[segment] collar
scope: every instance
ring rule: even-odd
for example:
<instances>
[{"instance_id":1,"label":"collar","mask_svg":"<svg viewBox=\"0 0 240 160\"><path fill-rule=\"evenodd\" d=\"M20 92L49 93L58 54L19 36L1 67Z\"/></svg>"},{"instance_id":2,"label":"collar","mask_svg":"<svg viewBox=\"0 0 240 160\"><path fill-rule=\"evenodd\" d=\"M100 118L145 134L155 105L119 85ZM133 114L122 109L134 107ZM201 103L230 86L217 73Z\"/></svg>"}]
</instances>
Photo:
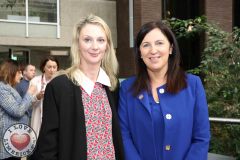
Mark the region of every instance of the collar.
<instances>
[{"instance_id":1,"label":"collar","mask_svg":"<svg viewBox=\"0 0 240 160\"><path fill-rule=\"evenodd\" d=\"M109 78L105 71L101 68L100 68L96 82L94 82L90 79L79 69L76 70L75 73L74 77L75 79L82 88L86 91L88 95L92 95L91 94L94 88L95 83L97 82L109 87L111 87L110 79Z\"/></svg>"},{"instance_id":2,"label":"collar","mask_svg":"<svg viewBox=\"0 0 240 160\"><path fill-rule=\"evenodd\" d=\"M42 74L41 78L41 82L44 84L46 84L50 82L52 78L48 80L46 80L46 78L45 74Z\"/></svg>"}]
</instances>

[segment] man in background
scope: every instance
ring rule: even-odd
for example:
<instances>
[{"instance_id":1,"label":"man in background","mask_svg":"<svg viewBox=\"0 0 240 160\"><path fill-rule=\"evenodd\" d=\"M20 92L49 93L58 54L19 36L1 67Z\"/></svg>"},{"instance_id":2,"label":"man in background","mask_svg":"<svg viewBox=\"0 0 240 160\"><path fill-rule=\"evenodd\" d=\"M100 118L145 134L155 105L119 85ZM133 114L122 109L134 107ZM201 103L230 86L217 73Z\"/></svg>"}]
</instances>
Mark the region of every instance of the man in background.
<instances>
[{"instance_id":1,"label":"man in background","mask_svg":"<svg viewBox=\"0 0 240 160\"><path fill-rule=\"evenodd\" d=\"M36 69L34 65L30 64L29 64L27 65L26 65L23 71L23 78L20 82L20 83L16 85L16 89L22 98L23 98L26 93L26 92L28 89L30 80L35 77L36 71Z\"/></svg>"},{"instance_id":2,"label":"man in background","mask_svg":"<svg viewBox=\"0 0 240 160\"><path fill-rule=\"evenodd\" d=\"M21 81L17 84L15 88L22 98L24 97L29 87L30 81L30 80L34 78L36 73L36 68L35 66L31 64L27 64L24 68L22 72L23 72L23 77ZM29 108L27 112L28 112L29 117L31 118L32 110L32 108Z\"/></svg>"}]
</instances>

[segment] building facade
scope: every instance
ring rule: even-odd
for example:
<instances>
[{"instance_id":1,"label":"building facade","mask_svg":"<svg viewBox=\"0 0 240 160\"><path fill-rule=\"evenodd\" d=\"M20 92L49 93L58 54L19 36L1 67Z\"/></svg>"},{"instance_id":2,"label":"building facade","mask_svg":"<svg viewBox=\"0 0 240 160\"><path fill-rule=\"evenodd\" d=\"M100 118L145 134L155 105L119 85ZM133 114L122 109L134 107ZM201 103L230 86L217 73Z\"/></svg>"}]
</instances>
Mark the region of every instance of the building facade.
<instances>
[{"instance_id":1,"label":"building facade","mask_svg":"<svg viewBox=\"0 0 240 160\"><path fill-rule=\"evenodd\" d=\"M133 50L134 42L134 38L141 25L149 21L162 19L170 16L183 19L193 18L202 15L206 15L208 20L218 24L226 31L232 31L233 26L240 26L240 14L238 14L240 9L240 0L186 0L183 2L176 0L88 0L0 0L0 62L4 59L11 57L24 62L30 62L38 67L41 57L51 54L57 56L60 61L60 67L64 68L68 67L70 63L69 59L72 31L73 26L79 18L91 13L95 14L101 17L107 22L111 29L116 50L120 66L119 78L125 78L134 74L134 55ZM183 40L179 42L181 47L186 69L196 67L200 62L201 52L203 40L199 37L190 42Z\"/></svg>"},{"instance_id":2,"label":"building facade","mask_svg":"<svg viewBox=\"0 0 240 160\"><path fill-rule=\"evenodd\" d=\"M34 64L38 67L41 58L49 54L57 56L60 62L60 68L64 68L68 67L70 63L69 56L73 25L82 17L92 13L102 17L110 27L112 32L115 46L117 46L116 8L116 0L9 0L1 0L0 3L0 61L10 57L24 63L30 63Z\"/></svg>"}]
</instances>

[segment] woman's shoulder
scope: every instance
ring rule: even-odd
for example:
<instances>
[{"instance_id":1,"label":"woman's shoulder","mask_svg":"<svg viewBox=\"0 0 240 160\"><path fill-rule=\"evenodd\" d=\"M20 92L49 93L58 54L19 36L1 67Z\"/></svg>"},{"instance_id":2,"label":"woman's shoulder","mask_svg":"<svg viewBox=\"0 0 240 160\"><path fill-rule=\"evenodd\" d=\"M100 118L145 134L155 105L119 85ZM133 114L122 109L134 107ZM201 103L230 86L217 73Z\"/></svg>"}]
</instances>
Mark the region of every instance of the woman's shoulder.
<instances>
[{"instance_id":1,"label":"woman's shoulder","mask_svg":"<svg viewBox=\"0 0 240 160\"><path fill-rule=\"evenodd\" d=\"M196 75L189 73L187 73L186 78L187 76L187 81L191 82L195 82L200 80L200 77Z\"/></svg>"},{"instance_id":2,"label":"woman's shoulder","mask_svg":"<svg viewBox=\"0 0 240 160\"><path fill-rule=\"evenodd\" d=\"M193 87L197 87L202 86L202 82L199 76L189 73L187 75L187 82L189 86Z\"/></svg>"},{"instance_id":3,"label":"woman's shoulder","mask_svg":"<svg viewBox=\"0 0 240 160\"><path fill-rule=\"evenodd\" d=\"M48 83L47 88L48 88L54 91L54 92L59 94L68 92L72 87L73 85L72 81L69 79L68 78L66 75L60 75L55 77Z\"/></svg>"},{"instance_id":4,"label":"woman's shoulder","mask_svg":"<svg viewBox=\"0 0 240 160\"><path fill-rule=\"evenodd\" d=\"M129 77L121 81L120 86L120 88L124 88L128 89L131 88L136 79L136 76L133 76Z\"/></svg>"},{"instance_id":5,"label":"woman's shoulder","mask_svg":"<svg viewBox=\"0 0 240 160\"><path fill-rule=\"evenodd\" d=\"M2 95L7 93L10 94L16 94L17 92L14 88L10 86L10 85L0 81L0 94Z\"/></svg>"},{"instance_id":6,"label":"woman's shoulder","mask_svg":"<svg viewBox=\"0 0 240 160\"><path fill-rule=\"evenodd\" d=\"M37 83L41 82L41 79L42 75L37 75L39 76L35 76L32 80L31 78L31 83L37 84Z\"/></svg>"},{"instance_id":7,"label":"woman's shoulder","mask_svg":"<svg viewBox=\"0 0 240 160\"><path fill-rule=\"evenodd\" d=\"M10 90L10 85L3 83L5 82L0 81L0 90Z\"/></svg>"},{"instance_id":8,"label":"woman's shoulder","mask_svg":"<svg viewBox=\"0 0 240 160\"><path fill-rule=\"evenodd\" d=\"M126 78L121 81L121 85L129 85L134 84L132 83L136 80L136 76L132 76L127 78Z\"/></svg>"},{"instance_id":9,"label":"woman's shoulder","mask_svg":"<svg viewBox=\"0 0 240 160\"><path fill-rule=\"evenodd\" d=\"M63 74L58 76L57 76L53 78L50 82L50 84L54 85L61 84L65 84L71 81L69 79L67 76L68 75Z\"/></svg>"}]
</instances>

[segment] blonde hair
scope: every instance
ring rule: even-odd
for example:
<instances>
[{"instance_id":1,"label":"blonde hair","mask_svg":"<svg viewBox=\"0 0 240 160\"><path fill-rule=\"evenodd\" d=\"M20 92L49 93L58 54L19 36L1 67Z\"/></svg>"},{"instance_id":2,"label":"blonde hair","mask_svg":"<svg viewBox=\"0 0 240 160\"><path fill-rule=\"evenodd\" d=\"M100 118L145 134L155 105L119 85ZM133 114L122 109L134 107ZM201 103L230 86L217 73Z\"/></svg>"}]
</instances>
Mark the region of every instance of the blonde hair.
<instances>
[{"instance_id":1,"label":"blonde hair","mask_svg":"<svg viewBox=\"0 0 240 160\"><path fill-rule=\"evenodd\" d=\"M110 80L111 84L111 86L110 90L114 90L117 86L118 82L117 76L118 72L118 63L115 52L112 40L111 32L110 29L103 19L97 16L91 14L83 18L74 26L73 33L71 49L70 57L71 55L72 66L65 71L65 73L68 77L70 79L77 85L79 85L75 79L77 71L79 68L80 63L81 59L79 47L79 41L80 33L83 27L88 24L93 24L101 27L104 31L106 35L107 39L107 48L101 63L101 66L108 76Z\"/></svg>"}]
</instances>

